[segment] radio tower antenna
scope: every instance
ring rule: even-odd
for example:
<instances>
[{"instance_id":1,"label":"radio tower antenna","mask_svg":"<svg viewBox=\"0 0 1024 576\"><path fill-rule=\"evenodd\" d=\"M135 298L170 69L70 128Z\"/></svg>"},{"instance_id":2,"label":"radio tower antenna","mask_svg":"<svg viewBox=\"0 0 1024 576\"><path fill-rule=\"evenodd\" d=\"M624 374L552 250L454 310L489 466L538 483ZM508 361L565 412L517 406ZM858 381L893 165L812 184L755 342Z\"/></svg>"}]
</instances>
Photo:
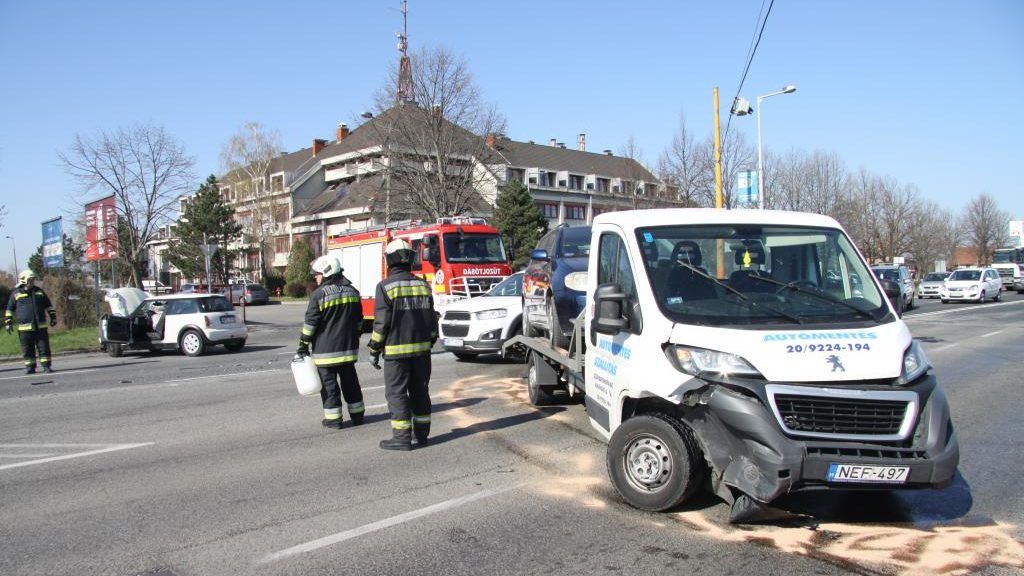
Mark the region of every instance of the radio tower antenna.
<instances>
[{"instance_id":1,"label":"radio tower antenna","mask_svg":"<svg viewBox=\"0 0 1024 576\"><path fill-rule=\"evenodd\" d=\"M396 97L397 103L405 103L414 101L413 89L411 73L411 64L408 51L407 14L408 16L407 0L402 0L403 32L396 34L398 41L397 47L401 55L399 69L398 83Z\"/></svg>"}]
</instances>

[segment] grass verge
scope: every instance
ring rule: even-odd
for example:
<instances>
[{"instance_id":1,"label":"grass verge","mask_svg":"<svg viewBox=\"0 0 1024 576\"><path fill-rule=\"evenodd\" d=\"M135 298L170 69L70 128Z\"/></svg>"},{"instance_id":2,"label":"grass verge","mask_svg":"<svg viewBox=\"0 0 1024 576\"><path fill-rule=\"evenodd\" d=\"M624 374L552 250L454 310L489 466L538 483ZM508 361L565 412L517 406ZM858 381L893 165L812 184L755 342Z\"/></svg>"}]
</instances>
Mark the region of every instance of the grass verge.
<instances>
[{"instance_id":1,"label":"grass verge","mask_svg":"<svg viewBox=\"0 0 1024 576\"><path fill-rule=\"evenodd\" d=\"M89 326L70 330L50 329L50 337L51 353L55 354L61 352L85 350L99 351L97 326ZM17 331L10 334L0 333L0 357L18 357L22 355Z\"/></svg>"}]
</instances>

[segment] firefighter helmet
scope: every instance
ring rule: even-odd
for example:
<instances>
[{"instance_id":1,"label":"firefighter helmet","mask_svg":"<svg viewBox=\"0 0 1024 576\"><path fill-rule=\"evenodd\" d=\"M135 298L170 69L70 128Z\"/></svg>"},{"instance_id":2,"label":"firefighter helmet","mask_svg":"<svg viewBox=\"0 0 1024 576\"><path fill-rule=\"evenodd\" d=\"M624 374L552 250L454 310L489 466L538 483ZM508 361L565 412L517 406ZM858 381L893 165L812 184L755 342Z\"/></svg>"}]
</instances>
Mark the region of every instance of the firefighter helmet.
<instances>
[{"instance_id":1,"label":"firefighter helmet","mask_svg":"<svg viewBox=\"0 0 1024 576\"><path fill-rule=\"evenodd\" d=\"M30 280L34 280L36 277L35 273L30 269L24 269L19 275L19 282L23 284L28 282Z\"/></svg>"},{"instance_id":2,"label":"firefighter helmet","mask_svg":"<svg viewBox=\"0 0 1024 576\"><path fill-rule=\"evenodd\" d=\"M342 273L343 268L338 258L334 255L330 254L326 254L318 258L311 263L311 269L316 274L321 274L326 278Z\"/></svg>"},{"instance_id":3,"label":"firefighter helmet","mask_svg":"<svg viewBox=\"0 0 1024 576\"><path fill-rule=\"evenodd\" d=\"M405 239L395 239L388 243L385 249L385 259L388 267L399 266L408 266L412 264L414 257L414 252L410 244Z\"/></svg>"}]
</instances>

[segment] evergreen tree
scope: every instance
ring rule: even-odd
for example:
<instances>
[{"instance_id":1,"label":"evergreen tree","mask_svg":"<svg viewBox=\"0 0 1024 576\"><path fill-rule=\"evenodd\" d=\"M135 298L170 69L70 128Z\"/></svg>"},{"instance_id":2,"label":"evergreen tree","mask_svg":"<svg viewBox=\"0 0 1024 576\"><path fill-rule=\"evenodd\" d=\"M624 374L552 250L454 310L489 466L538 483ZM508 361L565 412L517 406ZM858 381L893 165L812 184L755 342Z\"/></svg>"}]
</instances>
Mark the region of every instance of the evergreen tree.
<instances>
[{"instance_id":1,"label":"evergreen tree","mask_svg":"<svg viewBox=\"0 0 1024 576\"><path fill-rule=\"evenodd\" d=\"M211 175L199 188L194 196L190 199L175 228L175 235L178 241L171 244L165 254L169 262L179 269L185 278L205 278L205 260L200 246L204 243L218 245L218 250L211 259L211 275L218 276L221 283L227 283L231 261L227 246L241 235L241 227L233 218L234 210L223 202L215 175Z\"/></svg>"},{"instance_id":2,"label":"evergreen tree","mask_svg":"<svg viewBox=\"0 0 1024 576\"><path fill-rule=\"evenodd\" d=\"M287 267L285 273L285 279L288 284L300 284L304 285L308 282L312 281L312 276L310 272L310 266L314 258L312 249L306 241L299 239L294 241L289 255Z\"/></svg>"},{"instance_id":3,"label":"evergreen tree","mask_svg":"<svg viewBox=\"0 0 1024 576\"><path fill-rule=\"evenodd\" d=\"M512 253L513 259L513 270L525 267L529 262L531 252L540 238L547 230L548 222L534 201L527 187L522 183L513 180L498 195L493 217L494 223L502 235L506 248Z\"/></svg>"}]
</instances>

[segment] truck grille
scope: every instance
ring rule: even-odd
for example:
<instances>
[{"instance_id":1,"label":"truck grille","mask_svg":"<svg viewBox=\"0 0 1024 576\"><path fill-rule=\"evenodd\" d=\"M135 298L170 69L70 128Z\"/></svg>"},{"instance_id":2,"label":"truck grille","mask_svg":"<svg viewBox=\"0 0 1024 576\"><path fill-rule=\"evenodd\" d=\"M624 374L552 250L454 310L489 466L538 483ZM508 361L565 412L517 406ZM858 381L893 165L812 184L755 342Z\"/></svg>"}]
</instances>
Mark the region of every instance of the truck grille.
<instances>
[{"instance_id":1,"label":"truck grille","mask_svg":"<svg viewBox=\"0 0 1024 576\"><path fill-rule=\"evenodd\" d=\"M1006 268L997 269L999 275L1003 280L1008 279L1012 280L1013 276L1013 270Z\"/></svg>"},{"instance_id":2,"label":"truck grille","mask_svg":"<svg viewBox=\"0 0 1024 576\"><path fill-rule=\"evenodd\" d=\"M780 394L774 396L775 402L782 425L788 430L813 434L871 436L898 434L906 417L908 402L897 400L861 399L824 397Z\"/></svg>"}]
</instances>

